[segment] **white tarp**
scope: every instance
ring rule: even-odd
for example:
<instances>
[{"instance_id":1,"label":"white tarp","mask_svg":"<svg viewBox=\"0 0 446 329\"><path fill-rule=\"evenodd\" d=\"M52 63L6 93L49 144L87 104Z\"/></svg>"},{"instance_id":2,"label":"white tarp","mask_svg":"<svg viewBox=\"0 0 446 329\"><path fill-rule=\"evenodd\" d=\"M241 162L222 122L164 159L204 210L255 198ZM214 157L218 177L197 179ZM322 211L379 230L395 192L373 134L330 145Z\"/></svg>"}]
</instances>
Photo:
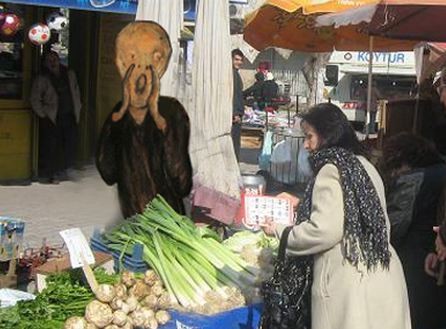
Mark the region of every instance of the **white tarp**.
<instances>
[{"instance_id":1,"label":"white tarp","mask_svg":"<svg viewBox=\"0 0 446 329\"><path fill-rule=\"evenodd\" d=\"M151 20L156 22L162 26L167 32L169 34L172 46L172 54L168 68L161 80L161 95L175 97L177 98L178 92L184 88L181 87L184 77L182 73L182 56L180 46L181 31L183 27L183 0L144 0L138 2L136 17L136 20Z\"/></svg>"},{"instance_id":2,"label":"white tarp","mask_svg":"<svg viewBox=\"0 0 446 329\"><path fill-rule=\"evenodd\" d=\"M239 194L240 171L236 159L230 134L232 122L232 114L233 80L231 52L231 42L229 22L229 0L201 0L198 5L193 54L192 87L190 95L191 101L188 107L192 128L190 151L197 184L216 191L228 196L238 198Z\"/></svg>"}]
</instances>

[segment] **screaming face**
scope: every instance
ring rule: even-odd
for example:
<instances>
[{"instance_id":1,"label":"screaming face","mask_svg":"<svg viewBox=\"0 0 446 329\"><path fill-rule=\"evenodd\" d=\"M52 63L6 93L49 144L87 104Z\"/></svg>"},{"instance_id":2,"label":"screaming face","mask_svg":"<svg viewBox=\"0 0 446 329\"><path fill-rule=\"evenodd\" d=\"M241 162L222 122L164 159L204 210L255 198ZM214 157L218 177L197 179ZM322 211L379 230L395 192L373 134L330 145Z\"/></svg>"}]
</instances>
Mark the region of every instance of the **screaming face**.
<instances>
[{"instance_id":1,"label":"screaming face","mask_svg":"<svg viewBox=\"0 0 446 329\"><path fill-rule=\"evenodd\" d=\"M139 21L127 25L119 34L116 40L116 57L115 61L120 74L123 80L123 92L124 98L121 110L113 115L113 120L117 121L121 119L127 109L129 109L136 122L140 124L144 119L145 115L148 109L158 128L164 131L166 127L165 120L158 112L159 80L166 71L172 51L169 37L165 30L155 22L147 21Z\"/></svg>"}]
</instances>

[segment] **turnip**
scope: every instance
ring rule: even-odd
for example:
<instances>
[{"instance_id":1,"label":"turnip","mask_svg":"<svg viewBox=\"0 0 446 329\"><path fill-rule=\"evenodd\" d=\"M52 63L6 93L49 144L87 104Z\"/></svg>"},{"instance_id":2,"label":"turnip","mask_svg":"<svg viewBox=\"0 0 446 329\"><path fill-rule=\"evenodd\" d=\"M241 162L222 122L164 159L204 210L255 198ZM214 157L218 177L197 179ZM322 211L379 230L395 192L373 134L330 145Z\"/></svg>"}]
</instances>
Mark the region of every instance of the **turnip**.
<instances>
[{"instance_id":1,"label":"turnip","mask_svg":"<svg viewBox=\"0 0 446 329\"><path fill-rule=\"evenodd\" d=\"M64 325L64 329L87 329L87 321L82 317L75 316L68 319L67 319Z\"/></svg>"},{"instance_id":2,"label":"turnip","mask_svg":"<svg viewBox=\"0 0 446 329\"><path fill-rule=\"evenodd\" d=\"M109 325L104 328L105 329L120 329L120 327L113 324L111 325Z\"/></svg>"},{"instance_id":3,"label":"turnip","mask_svg":"<svg viewBox=\"0 0 446 329\"><path fill-rule=\"evenodd\" d=\"M104 303L108 303L112 301L116 294L115 289L112 285L106 284L100 284L96 290L95 292L96 298L100 301Z\"/></svg>"},{"instance_id":4,"label":"turnip","mask_svg":"<svg viewBox=\"0 0 446 329\"><path fill-rule=\"evenodd\" d=\"M147 296L143 299L142 304L146 306L151 309L156 309L158 305L158 298L154 295L151 295Z\"/></svg>"},{"instance_id":5,"label":"turnip","mask_svg":"<svg viewBox=\"0 0 446 329\"><path fill-rule=\"evenodd\" d=\"M170 307L171 305L171 298L168 292L163 292L161 296L158 298L157 302L158 303L154 305L159 307L158 308L162 309L166 309Z\"/></svg>"},{"instance_id":6,"label":"turnip","mask_svg":"<svg viewBox=\"0 0 446 329\"><path fill-rule=\"evenodd\" d=\"M114 298L109 304L109 305L112 309L113 310L117 310L121 308L120 303L122 303L122 300L118 298Z\"/></svg>"},{"instance_id":7,"label":"turnip","mask_svg":"<svg viewBox=\"0 0 446 329\"><path fill-rule=\"evenodd\" d=\"M127 321L127 314L121 310L118 310L113 313L113 324L117 325L117 326L121 327L125 325Z\"/></svg>"},{"instance_id":8,"label":"turnip","mask_svg":"<svg viewBox=\"0 0 446 329\"><path fill-rule=\"evenodd\" d=\"M146 319L151 318L155 318L155 312L151 309L146 307L142 307L140 310L144 315L144 316Z\"/></svg>"},{"instance_id":9,"label":"turnip","mask_svg":"<svg viewBox=\"0 0 446 329\"><path fill-rule=\"evenodd\" d=\"M151 290L149 286L145 284L142 280L136 280L135 284L130 288L129 294L135 297L139 300L143 299L145 296L149 295Z\"/></svg>"},{"instance_id":10,"label":"turnip","mask_svg":"<svg viewBox=\"0 0 446 329\"><path fill-rule=\"evenodd\" d=\"M115 287L116 297L123 299L127 298L127 288L125 284L119 283L121 284L116 284Z\"/></svg>"},{"instance_id":11,"label":"turnip","mask_svg":"<svg viewBox=\"0 0 446 329\"><path fill-rule=\"evenodd\" d=\"M103 328L110 324L113 319L113 315L112 310L109 305L99 302L101 301L94 300L88 304L86 308L85 317L87 321L95 325L99 328Z\"/></svg>"},{"instance_id":12,"label":"turnip","mask_svg":"<svg viewBox=\"0 0 446 329\"><path fill-rule=\"evenodd\" d=\"M129 305L125 302L121 300L118 300L116 303L116 304L120 310L124 312L126 314L130 313L131 312L130 309Z\"/></svg>"},{"instance_id":13,"label":"turnip","mask_svg":"<svg viewBox=\"0 0 446 329\"><path fill-rule=\"evenodd\" d=\"M159 277L158 276L154 270L148 270L145 272L144 281L147 285L152 286L157 282L159 281Z\"/></svg>"},{"instance_id":14,"label":"turnip","mask_svg":"<svg viewBox=\"0 0 446 329\"><path fill-rule=\"evenodd\" d=\"M130 322L132 321L127 321L127 322L123 327L122 325L121 329L132 329L134 328L132 323Z\"/></svg>"},{"instance_id":15,"label":"turnip","mask_svg":"<svg viewBox=\"0 0 446 329\"><path fill-rule=\"evenodd\" d=\"M134 273L128 271L124 271L121 277L121 281L127 288L131 287L135 284L135 280Z\"/></svg>"},{"instance_id":16,"label":"turnip","mask_svg":"<svg viewBox=\"0 0 446 329\"><path fill-rule=\"evenodd\" d=\"M86 329L97 329L97 328L94 324L90 323L87 323L87 325Z\"/></svg>"},{"instance_id":17,"label":"turnip","mask_svg":"<svg viewBox=\"0 0 446 329\"><path fill-rule=\"evenodd\" d=\"M133 325L137 327L141 327L145 325L144 324L146 320L144 312L142 310L139 310L132 312L130 315Z\"/></svg>"},{"instance_id":18,"label":"turnip","mask_svg":"<svg viewBox=\"0 0 446 329\"><path fill-rule=\"evenodd\" d=\"M153 286L151 292L152 290L152 294L158 297L161 296L164 291L165 291L161 283L162 282L159 282L157 283Z\"/></svg>"},{"instance_id":19,"label":"turnip","mask_svg":"<svg viewBox=\"0 0 446 329\"><path fill-rule=\"evenodd\" d=\"M168 312L163 310L161 310L157 312L156 311L155 318L159 324L163 325L167 323L171 318Z\"/></svg>"},{"instance_id":20,"label":"turnip","mask_svg":"<svg viewBox=\"0 0 446 329\"><path fill-rule=\"evenodd\" d=\"M129 312L133 312L135 310L139 304L139 303L136 297L131 296L127 298L126 303L127 304L129 308Z\"/></svg>"},{"instance_id":21,"label":"turnip","mask_svg":"<svg viewBox=\"0 0 446 329\"><path fill-rule=\"evenodd\" d=\"M158 327L158 323L156 319L154 318L150 318L144 323L144 327L147 329L157 329Z\"/></svg>"}]
</instances>

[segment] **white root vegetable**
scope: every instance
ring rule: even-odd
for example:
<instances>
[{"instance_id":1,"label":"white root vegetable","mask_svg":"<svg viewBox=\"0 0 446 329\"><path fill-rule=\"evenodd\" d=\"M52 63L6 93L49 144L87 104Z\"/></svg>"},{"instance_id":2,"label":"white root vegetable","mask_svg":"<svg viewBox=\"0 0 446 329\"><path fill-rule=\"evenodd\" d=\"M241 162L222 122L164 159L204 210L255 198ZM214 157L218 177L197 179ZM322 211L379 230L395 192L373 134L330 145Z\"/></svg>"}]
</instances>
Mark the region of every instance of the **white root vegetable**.
<instances>
[{"instance_id":1,"label":"white root vegetable","mask_svg":"<svg viewBox=\"0 0 446 329\"><path fill-rule=\"evenodd\" d=\"M166 309L170 307L172 303L171 302L171 298L168 292L165 291L158 299L156 304L154 305L161 309Z\"/></svg>"},{"instance_id":2,"label":"white root vegetable","mask_svg":"<svg viewBox=\"0 0 446 329\"><path fill-rule=\"evenodd\" d=\"M130 296L131 297L127 298L126 303L127 304L129 308L129 312L134 312L139 304L139 303L136 297Z\"/></svg>"},{"instance_id":3,"label":"white root vegetable","mask_svg":"<svg viewBox=\"0 0 446 329\"><path fill-rule=\"evenodd\" d=\"M116 297L120 298L121 299L126 299L127 297L127 288L125 284L119 283L120 284L116 284L115 287Z\"/></svg>"},{"instance_id":4,"label":"white root vegetable","mask_svg":"<svg viewBox=\"0 0 446 329\"><path fill-rule=\"evenodd\" d=\"M134 273L128 271L124 271L121 277L121 281L125 286L129 288L135 284L135 278Z\"/></svg>"},{"instance_id":5,"label":"white root vegetable","mask_svg":"<svg viewBox=\"0 0 446 329\"><path fill-rule=\"evenodd\" d=\"M127 321L127 314L125 313L121 310L118 310L113 313L113 324L117 325L117 326L121 327L125 325Z\"/></svg>"},{"instance_id":6,"label":"white root vegetable","mask_svg":"<svg viewBox=\"0 0 446 329\"><path fill-rule=\"evenodd\" d=\"M145 307L141 308L140 310L144 315L144 316L146 319L151 318L155 318L155 313L152 309Z\"/></svg>"},{"instance_id":7,"label":"white root vegetable","mask_svg":"<svg viewBox=\"0 0 446 329\"><path fill-rule=\"evenodd\" d=\"M94 324L90 323L87 323L87 325L86 329L97 329L97 328Z\"/></svg>"},{"instance_id":8,"label":"white root vegetable","mask_svg":"<svg viewBox=\"0 0 446 329\"><path fill-rule=\"evenodd\" d=\"M109 303L114 299L116 294L115 289L112 285L106 284L100 284L96 290L95 292L96 298L100 301L104 303Z\"/></svg>"},{"instance_id":9,"label":"white root vegetable","mask_svg":"<svg viewBox=\"0 0 446 329\"><path fill-rule=\"evenodd\" d=\"M150 286L153 286L155 283L160 281L158 276L154 270L147 270L145 273L144 279L143 279L146 284Z\"/></svg>"},{"instance_id":10,"label":"white root vegetable","mask_svg":"<svg viewBox=\"0 0 446 329\"><path fill-rule=\"evenodd\" d=\"M136 280L135 284L130 288L129 294L132 296L133 296L139 300L143 299L145 297L150 294L151 290L151 288L146 284L145 284L143 280Z\"/></svg>"},{"instance_id":11,"label":"white root vegetable","mask_svg":"<svg viewBox=\"0 0 446 329\"><path fill-rule=\"evenodd\" d=\"M158 304L158 300L157 296L153 295L148 295L150 296L146 296L141 303L149 308L153 309L157 309Z\"/></svg>"},{"instance_id":12,"label":"white root vegetable","mask_svg":"<svg viewBox=\"0 0 446 329\"><path fill-rule=\"evenodd\" d=\"M121 300L118 300L116 303L116 304L120 310L124 312L126 314L130 313L131 312L130 309L129 305L125 302Z\"/></svg>"},{"instance_id":13,"label":"white root vegetable","mask_svg":"<svg viewBox=\"0 0 446 329\"><path fill-rule=\"evenodd\" d=\"M132 323L130 322L132 321L128 321L125 325L120 328L121 329L132 329L134 328Z\"/></svg>"},{"instance_id":14,"label":"white root vegetable","mask_svg":"<svg viewBox=\"0 0 446 329\"><path fill-rule=\"evenodd\" d=\"M164 288L161 283L156 283L152 288L151 290L152 294L158 297L162 295L165 290L164 289Z\"/></svg>"},{"instance_id":15,"label":"white root vegetable","mask_svg":"<svg viewBox=\"0 0 446 329\"><path fill-rule=\"evenodd\" d=\"M114 298L109 304L109 305L114 311L120 309L122 304L122 300L118 298Z\"/></svg>"},{"instance_id":16,"label":"white root vegetable","mask_svg":"<svg viewBox=\"0 0 446 329\"><path fill-rule=\"evenodd\" d=\"M65 321L64 325L64 329L87 329L87 322L83 317L73 316L75 317L71 317Z\"/></svg>"},{"instance_id":17,"label":"white root vegetable","mask_svg":"<svg viewBox=\"0 0 446 329\"><path fill-rule=\"evenodd\" d=\"M156 319L154 318L150 318L144 323L144 327L148 329L157 329L158 327L158 323Z\"/></svg>"},{"instance_id":18,"label":"white root vegetable","mask_svg":"<svg viewBox=\"0 0 446 329\"><path fill-rule=\"evenodd\" d=\"M163 325L167 323L171 318L169 313L168 312L164 310L161 310L157 312L156 311L155 318L159 324Z\"/></svg>"},{"instance_id":19,"label":"white root vegetable","mask_svg":"<svg viewBox=\"0 0 446 329\"><path fill-rule=\"evenodd\" d=\"M103 328L110 324L113 319L113 315L111 307L109 305L99 302L101 301L94 300L88 304L86 308L85 317L87 321L95 325L99 328Z\"/></svg>"},{"instance_id":20,"label":"white root vegetable","mask_svg":"<svg viewBox=\"0 0 446 329\"><path fill-rule=\"evenodd\" d=\"M143 311L139 310L132 312L130 316L132 321L133 325L137 327L143 327L146 320L146 319Z\"/></svg>"},{"instance_id":21,"label":"white root vegetable","mask_svg":"<svg viewBox=\"0 0 446 329\"><path fill-rule=\"evenodd\" d=\"M113 324L111 325L109 325L104 328L105 329L120 329L120 327Z\"/></svg>"}]
</instances>

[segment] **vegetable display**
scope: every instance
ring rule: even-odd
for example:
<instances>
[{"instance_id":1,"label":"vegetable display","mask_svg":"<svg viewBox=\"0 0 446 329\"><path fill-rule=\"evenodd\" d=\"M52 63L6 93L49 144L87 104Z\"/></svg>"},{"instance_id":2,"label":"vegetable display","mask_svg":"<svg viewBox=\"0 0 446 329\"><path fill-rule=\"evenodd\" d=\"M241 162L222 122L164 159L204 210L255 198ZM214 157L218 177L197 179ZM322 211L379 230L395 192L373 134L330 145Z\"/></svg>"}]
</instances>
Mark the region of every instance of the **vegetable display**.
<instances>
[{"instance_id":1,"label":"vegetable display","mask_svg":"<svg viewBox=\"0 0 446 329\"><path fill-rule=\"evenodd\" d=\"M47 280L47 288L42 291L34 300L18 302L16 306L0 310L0 328L9 329L59 329L63 327L63 323L69 317L83 314L86 306L94 297L90 289L83 284L79 272L74 271L69 273L61 273L50 276ZM96 270L95 273L96 278L100 283L106 281L112 282L117 280L115 276L108 275L102 270Z\"/></svg>"},{"instance_id":2,"label":"vegetable display","mask_svg":"<svg viewBox=\"0 0 446 329\"><path fill-rule=\"evenodd\" d=\"M63 329L91 329L95 328L116 329L131 329L135 328L148 329L156 329L170 320L170 315L165 310L169 305L164 302L166 292L163 287L161 282L154 271L150 270L145 273L144 277L138 277L134 274L126 271L122 273L121 280L113 285L105 283L98 286L95 290L95 295L96 299L90 301L86 307L84 317L74 316L67 319Z\"/></svg>"},{"instance_id":3,"label":"vegetable display","mask_svg":"<svg viewBox=\"0 0 446 329\"><path fill-rule=\"evenodd\" d=\"M171 303L178 308L184 308L198 313L211 314L234 308L245 304L244 292L253 288L258 280L259 270L251 266L238 255L234 253L221 243L215 233L209 229L196 227L190 219L175 212L162 197L158 195L147 207L144 212L129 219L104 235L105 240L111 249L130 254L135 244L143 244L143 258L156 272L162 280L168 292Z\"/></svg>"}]
</instances>

